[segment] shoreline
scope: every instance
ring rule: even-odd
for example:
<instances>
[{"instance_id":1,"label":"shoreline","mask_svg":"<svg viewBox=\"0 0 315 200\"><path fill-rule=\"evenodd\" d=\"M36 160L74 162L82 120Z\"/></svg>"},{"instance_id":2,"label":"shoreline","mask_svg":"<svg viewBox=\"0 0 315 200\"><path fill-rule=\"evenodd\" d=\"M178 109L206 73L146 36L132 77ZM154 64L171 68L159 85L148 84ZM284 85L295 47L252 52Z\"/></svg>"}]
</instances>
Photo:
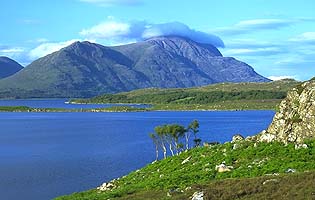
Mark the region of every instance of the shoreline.
<instances>
[{"instance_id":1,"label":"shoreline","mask_svg":"<svg viewBox=\"0 0 315 200\"><path fill-rule=\"evenodd\" d=\"M7 109L3 109L0 105L0 113L11 112L19 112L40 113L45 113L43 112L52 113L60 113L65 112L63 113L88 112L109 112L160 112L218 112L222 112L226 111L227 112L231 112L236 111L234 112L241 111L259 111L257 110L264 111L275 111L275 109L223 109L155 109L134 109L130 107L126 109L120 109L114 110L116 109L110 110L113 108L111 107L107 109L69 109L55 108L57 109L49 108L30 108L26 110L20 109L14 109L14 107L9 108Z\"/></svg>"}]
</instances>

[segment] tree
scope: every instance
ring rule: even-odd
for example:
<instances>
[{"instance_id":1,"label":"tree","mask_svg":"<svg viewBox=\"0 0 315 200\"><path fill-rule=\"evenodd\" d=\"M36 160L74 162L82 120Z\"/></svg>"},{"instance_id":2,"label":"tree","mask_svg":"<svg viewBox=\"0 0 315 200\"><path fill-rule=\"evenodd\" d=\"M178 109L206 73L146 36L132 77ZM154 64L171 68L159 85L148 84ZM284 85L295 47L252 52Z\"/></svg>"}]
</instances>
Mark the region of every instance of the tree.
<instances>
[{"instance_id":1,"label":"tree","mask_svg":"<svg viewBox=\"0 0 315 200\"><path fill-rule=\"evenodd\" d=\"M163 126L159 126L155 127L155 132L158 137L158 138L160 142L161 147L163 151L163 155L165 159L166 157L166 152L167 154L166 145L165 147L166 140L165 127Z\"/></svg>"},{"instance_id":2,"label":"tree","mask_svg":"<svg viewBox=\"0 0 315 200\"><path fill-rule=\"evenodd\" d=\"M154 128L155 133L153 133L149 134L149 135L153 142L155 146L156 156L156 160L158 160L159 153L159 149L162 149L164 157L165 159L167 155L167 150L166 146L168 146L170 152L173 157L175 150L177 155L184 149L184 145L182 142L185 136L186 142L186 149L189 149L189 139L191 134L195 135L194 136L194 140L195 146L199 146L201 142L201 139L197 138L197 134L199 131L199 123L196 119L189 124L189 125L187 129L183 126L178 124L169 124L158 126Z\"/></svg>"},{"instance_id":3,"label":"tree","mask_svg":"<svg viewBox=\"0 0 315 200\"><path fill-rule=\"evenodd\" d=\"M194 139L195 147L199 146L201 142L201 139L199 138L197 138L197 134L199 131L199 122L196 120L194 120L189 124L188 129L189 131L187 132L193 133L194 137ZM187 135L186 137L186 149L188 149L188 144L189 136L187 140Z\"/></svg>"},{"instance_id":4,"label":"tree","mask_svg":"<svg viewBox=\"0 0 315 200\"><path fill-rule=\"evenodd\" d=\"M158 136L153 133L150 133L149 135L153 142L155 146L156 153L156 157L155 161L157 161L159 156L159 146L160 144Z\"/></svg>"},{"instance_id":5,"label":"tree","mask_svg":"<svg viewBox=\"0 0 315 200\"><path fill-rule=\"evenodd\" d=\"M181 138L183 138L186 132L185 126L184 128L183 126L176 124L171 124L173 125L169 125L169 131L172 138L174 142L174 146L176 150L176 154L180 153L179 152L179 148L180 149L182 148L182 144L179 143Z\"/></svg>"}]
</instances>

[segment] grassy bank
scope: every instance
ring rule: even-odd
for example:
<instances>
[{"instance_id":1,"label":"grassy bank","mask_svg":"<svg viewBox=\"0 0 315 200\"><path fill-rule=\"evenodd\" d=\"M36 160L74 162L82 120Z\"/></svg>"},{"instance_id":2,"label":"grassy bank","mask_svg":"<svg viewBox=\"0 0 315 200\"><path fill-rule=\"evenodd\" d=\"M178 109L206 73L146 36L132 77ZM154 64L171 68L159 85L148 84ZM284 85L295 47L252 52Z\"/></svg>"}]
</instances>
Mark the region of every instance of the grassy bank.
<instances>
[{"instance_id":1,"label":"grassy bank","mask_svg":"<svg viewBox=\"0 0 315 200\"><path fill-rule=\"evenodd\" d=\"M147 111L147 109L130 107L131 106L115 106L106 108L86 109L73 109L53 108L33 108L25 106L0 106L0 112L136 112Z\"/></svg>"},{"instance_id":2,"label":"grassy bank","mask_svg":"<svg viewBox=\"0 0 315 200\"><path fill-rule=\"evenodd\" d=\"M293 144L285 145L277 142L269 143L256 143L245 141L234 146L232 143L228 143L207 147L195 148L176 156L150 164L141 169L131 173L113 182L114 188L108 191L91 190L57 198L57 200L65 200L78 199L82 200L115 199L177 199L185 198L197 191L203 190L206 196L219 195L218 199L228 199L237 195L245 199L254 199L269 194L280 195L283 191L287 191L293 186L297 188L296 191L291 191L291 195L298 195L296 199L303 199L301 195L308 195L310 198L314 189L314 179L307 178L303 179L306 174L302 172L315 170L315 141L310 141L306 142L308 148L304 148L296 149ZM223 162L234 168L228 172L220 173L215 170L216 166ZM286 174L291 168L296 172L291 175ZM232 191L226 191L222 184L226 184ZM297 184L302 180L306 180L305 184ZM314 177L315 173L309 172L310 176ZM263 184L266 180L271 180L269 183ZM213 194L213 191L218 191Z\"/></svg>"}]
</instances>

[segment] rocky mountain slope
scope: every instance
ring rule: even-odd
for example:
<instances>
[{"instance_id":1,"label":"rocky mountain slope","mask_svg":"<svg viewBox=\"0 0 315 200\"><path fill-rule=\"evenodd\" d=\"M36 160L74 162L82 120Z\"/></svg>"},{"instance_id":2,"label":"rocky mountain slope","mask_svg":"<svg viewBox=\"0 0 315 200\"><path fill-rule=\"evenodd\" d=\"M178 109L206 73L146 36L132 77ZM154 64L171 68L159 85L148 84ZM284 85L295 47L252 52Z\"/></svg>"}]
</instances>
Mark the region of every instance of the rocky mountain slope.
<instances>
[{"instance_id":1,"label":"rocky mountain slope","mask_svg":"<svg viewBox=\"0 0 315 200\"><path fill-rule=\"evenodd\" d=\"M280 141L286 143L293 142L298 144L302 144L305 139L315 139L315 77L312 80L305 82L300 85L296 87L288 93L287 98L282 101L280 105L279 110L276 114L269 128L257 136L258 141Z\"/></svg>"},{"instance_id":2,"label":"rocky mountain slope","mask_svg":"<svg viewBox=\"0 0 315 200\"><path fill-rule=\"evenodd\" d=\"M23 65L22 67L20 64L13 60L7 57L0 56L0 79L8 77L14 74L23 69Z\"/></svg>"},{"instance_id":3,"label":"rocky mountain slope","mask_svg":"<svg viewBox=\"0 0 315 200\"><path fill-rule=\"evenodd\" d=\"M159 37L136 43L114 47L106 47L101 45L88 42L77 42L59 51L46 56L35 61L28 66L24 70L5 80L0 80L0 98L17 97L89 97L107 93L113 93L143 88L157 87L162 88L170 88L200 86L220 82L265 82L269 80L259 75L248 65L233 58L222 57L221 53L214 46L207 44L201 44L186 38L170 36L168 37Z\"/></svg>"}]
</instances>

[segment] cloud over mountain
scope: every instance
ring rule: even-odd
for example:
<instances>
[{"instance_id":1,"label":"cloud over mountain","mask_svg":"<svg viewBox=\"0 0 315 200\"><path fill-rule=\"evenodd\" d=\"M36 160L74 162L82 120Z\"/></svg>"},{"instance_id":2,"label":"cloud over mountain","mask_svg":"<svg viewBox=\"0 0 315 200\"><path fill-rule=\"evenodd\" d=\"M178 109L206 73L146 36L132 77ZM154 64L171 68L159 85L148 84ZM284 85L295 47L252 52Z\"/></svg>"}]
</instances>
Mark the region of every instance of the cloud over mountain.
<instances>
[{"instance_id":1,"label":"cloud over mountain","mask_svg":"<svg viewBox=\"0 0 315 200\"><path fill-rule=\"evenodd\" d=\"M169 36L174 35L188 38L193 40L197 42L211 44L217 47L224 47L224 43L218 36L208 33L200 31L195 30L191 28L185 24L178 22L174 22L158 24L148 23L144 21L121 22L110 20L99 24L90 28L84 29L80 32L80 35L89 39L107 39L112 40L115 44L115 41L126 41L127 44L129 40L130 41L139 41L144 40L155 37L164 36Z\"/></svg>"},{"instance_id":2,"label":"cloud over mountain","mask_svg":"<svg viewBox=\"0 0 315 200\"><path fill-rule=\"evenodd\" d=\"M64 47L68 46L73 43L81 40L76 39L70 40L62 42L51 42L43 43L31 50L30 49L29 56L32 60L35 59L42 57L59 50Z\"/></svg>"}]
</instances>

